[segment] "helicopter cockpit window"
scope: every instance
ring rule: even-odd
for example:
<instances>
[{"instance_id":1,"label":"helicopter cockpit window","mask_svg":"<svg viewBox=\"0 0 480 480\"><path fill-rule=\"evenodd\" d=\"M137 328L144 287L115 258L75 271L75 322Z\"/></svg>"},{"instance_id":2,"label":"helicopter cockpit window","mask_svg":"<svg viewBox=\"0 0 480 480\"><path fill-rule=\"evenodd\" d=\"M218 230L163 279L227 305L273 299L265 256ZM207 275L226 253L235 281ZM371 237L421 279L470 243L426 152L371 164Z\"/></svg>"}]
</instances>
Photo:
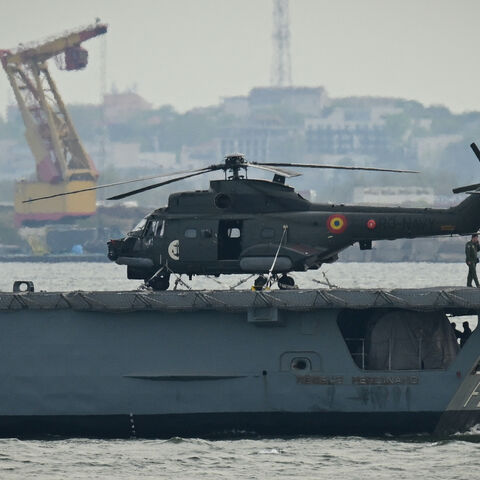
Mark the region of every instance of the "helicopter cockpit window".
<instances>
[{"instance_id":1,"label":"helicopter cockpit window","mask_svg":"<svg viewBox=\"0 0 480 480\"><path fill-rule=\"evenodd\" d=\"M227 234L229 238L240 238L241 234L240 229L236 227L232 228L229 228Z\"/></svg>"},{"instance_id":2,"label":"helicopter cockpit window","mask_svg":"<svg viewBox=\"0 0 480 480\"><path fill-rule=\"evenodd\" d=\"M264 228L261 232L261 237L263 238L267 238L269 239L274 237L274 233L275 233L273 228Z\"/></svg>"},{"instance_id":3,"label":"helicopter cockpit window","mask_svg":"<svg viewBox=\"0 0 480 480\"><path fill-rule=\"evenodd\" d=\"M157 220L153 220L148 222L146 227L145 230L144 236L145 238L149 238L153 237L155 233L158 226L158 222Z\"/></svg>"},{"instance_id":4,"label":"helicopter cockpit window","mask_svg":"<svg viewBox=\"0 0 480 480\"><path fill-rule=\"evenodd\" d=\"M184 235L187 238L196 238L197 236L197 230L192 228L185 230Z\"/></svg>"},{"instance_id":5,"label":"helicopter cockpit window","mask_svg":"<svg viewBox=\"0 0 480 480\"><path fill-rule=\"evenodd\" d=\"M156 235L159 237L163 237L165 232L165 220L159 222L156 230Z\"/></svg>"},{"instance_id":6,"label":"helicopter cockpit window","mask_svg":"<svg viewBox=\"0 0 480 480\"><path fill-rule=\"evenodd\" d=\"M148 219L144 218L132 229L132 232L138 232L142 231L147 222L147 220Z\"/></svg>"}]
</instances>

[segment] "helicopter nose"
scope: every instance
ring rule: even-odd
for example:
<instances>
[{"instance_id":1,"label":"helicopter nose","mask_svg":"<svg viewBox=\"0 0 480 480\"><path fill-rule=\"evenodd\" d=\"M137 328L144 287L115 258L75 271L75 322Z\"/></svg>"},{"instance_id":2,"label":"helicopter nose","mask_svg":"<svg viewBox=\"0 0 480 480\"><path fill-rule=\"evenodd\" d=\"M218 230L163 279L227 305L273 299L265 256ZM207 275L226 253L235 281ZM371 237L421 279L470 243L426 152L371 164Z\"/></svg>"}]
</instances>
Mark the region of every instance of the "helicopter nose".
<instances>
[{"instance_id":1,"label":"helicopter nose","mask_svg":"<svg viewBox=\"0 0 480 480\"><path fill-rule=\"evenodd\" d=\"M122 249L122 245L123 241L121 240L113 240L113 239L108 242L107 243L108 251L107 255L109 259L109 260L114 261L118 258L120 254Z\"/></svg>"}]
</instances>

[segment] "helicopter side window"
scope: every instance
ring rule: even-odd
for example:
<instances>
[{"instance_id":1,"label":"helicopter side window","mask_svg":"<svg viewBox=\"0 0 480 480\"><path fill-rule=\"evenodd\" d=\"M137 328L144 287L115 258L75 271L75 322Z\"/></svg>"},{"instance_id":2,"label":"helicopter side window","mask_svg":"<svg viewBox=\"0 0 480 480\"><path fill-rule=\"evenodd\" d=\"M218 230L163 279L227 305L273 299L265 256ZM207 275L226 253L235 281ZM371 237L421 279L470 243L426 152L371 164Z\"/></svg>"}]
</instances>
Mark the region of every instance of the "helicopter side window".
<instances>
[{"instance_id":1,"label":"helicopter side window","mask_svg":"<svg viewBox=\"0 0 480 480\"><path fill-rule=\"evenodd\" d=\"M261 232L261 236L262 238L269 239L274 238L274 233L275 233L273 228L264 228Z\"/></svg>"},{"instance_id":2,"label":"helicopter side window","mask_svg":"<svg viewBox=\"0 0 480 480\"><path fill-rule=\"evenodd\" d=\"M227 232L228 237L231 238L240 238L241 234L241 232L239 228L235 227L233 228L229 228Z\"/></svg>"},{"instance_id":3,"label":"helicopter side window","mask_svg":"<svg viewBox=\"0 0 480 480\"><path fill-rule=\"evenodd\" d=\"M158 222L157 228L155 232L158 237L164 237L165 229L165 220Z\"/></svg>"},{"instance_id":4,"label":"helicopter side window","mask_svg":"<svg viewBox=\"0 0 480 480\"><path fill-rule=\"evenodd\" d=\"M156 220L155 220L148 222L146 227L145 230L144 236L145 238L149 238L153 237L158 227L158 223L160 223Z\"/></svg>"},{"instance_id":5,"label":"helicopter side window","mask_svg":"<svg viewBox=\"0 0 480 480\"><path fill-rule=\"evenodd\" d=\"M192 239L197 237L197 230L192 228L188 229L186 229L184 233L185 238L192 238Z\"/></svg>"}]
</instances>

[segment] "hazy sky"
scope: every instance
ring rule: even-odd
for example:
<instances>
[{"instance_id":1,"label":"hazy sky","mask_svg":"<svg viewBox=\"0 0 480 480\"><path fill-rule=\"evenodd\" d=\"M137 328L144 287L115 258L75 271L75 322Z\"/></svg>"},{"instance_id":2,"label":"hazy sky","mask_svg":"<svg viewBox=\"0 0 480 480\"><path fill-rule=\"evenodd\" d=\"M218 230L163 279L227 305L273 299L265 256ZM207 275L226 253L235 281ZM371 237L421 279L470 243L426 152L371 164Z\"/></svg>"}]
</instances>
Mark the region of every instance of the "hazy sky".
<instances>
[{"instance_id":1,"label":"hazy sky","mask_svg":"<svg viewBox=\"0 0 480 480\"><path fill-rule=\"evenodd\" d=\"M107 40L107 85L114 83L120 91L136 85L138 92L155 105L171 104L180 110L217 103L222 96L247 94L253 86L269 85L272 60L272 0L0 0L1 15L0 48L13 48L20 42L35 40L92 22L97 17L110 25ZM480 0L290 0L292 76L295 85L325 86L330 96L371 95L392 96L418 100L426 104L444 104L456 112L480 109L479 25ZM52 63L51 71L66 102L99 102L101 87L99 60L101 39L93 39L83 45L90 51L90 63L85 72L59 72ZM4 113L7 102L14 98L3 70L0 74L0 113Z\"/></svg>"}]
</instances>

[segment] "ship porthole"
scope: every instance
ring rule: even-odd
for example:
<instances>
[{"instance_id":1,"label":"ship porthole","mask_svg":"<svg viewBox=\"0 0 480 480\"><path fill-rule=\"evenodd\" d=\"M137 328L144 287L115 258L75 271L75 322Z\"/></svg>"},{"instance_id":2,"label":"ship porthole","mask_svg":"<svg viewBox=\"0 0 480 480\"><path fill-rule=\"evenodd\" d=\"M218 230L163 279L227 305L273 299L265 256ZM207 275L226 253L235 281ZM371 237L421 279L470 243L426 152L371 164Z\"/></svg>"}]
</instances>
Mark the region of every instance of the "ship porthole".
<instances>
[{"instance_id":1,"label":"ship porthole","mask_svg":"<svg viewBox=\"0 0 480 480\"><path fill-rule=\"evenodd\" d=\"M309 359L301 357L299 357L292 359L291 364L292 371L293 370L300 371L311 370L311 363Z\"/></svg>"}]
</instances>

